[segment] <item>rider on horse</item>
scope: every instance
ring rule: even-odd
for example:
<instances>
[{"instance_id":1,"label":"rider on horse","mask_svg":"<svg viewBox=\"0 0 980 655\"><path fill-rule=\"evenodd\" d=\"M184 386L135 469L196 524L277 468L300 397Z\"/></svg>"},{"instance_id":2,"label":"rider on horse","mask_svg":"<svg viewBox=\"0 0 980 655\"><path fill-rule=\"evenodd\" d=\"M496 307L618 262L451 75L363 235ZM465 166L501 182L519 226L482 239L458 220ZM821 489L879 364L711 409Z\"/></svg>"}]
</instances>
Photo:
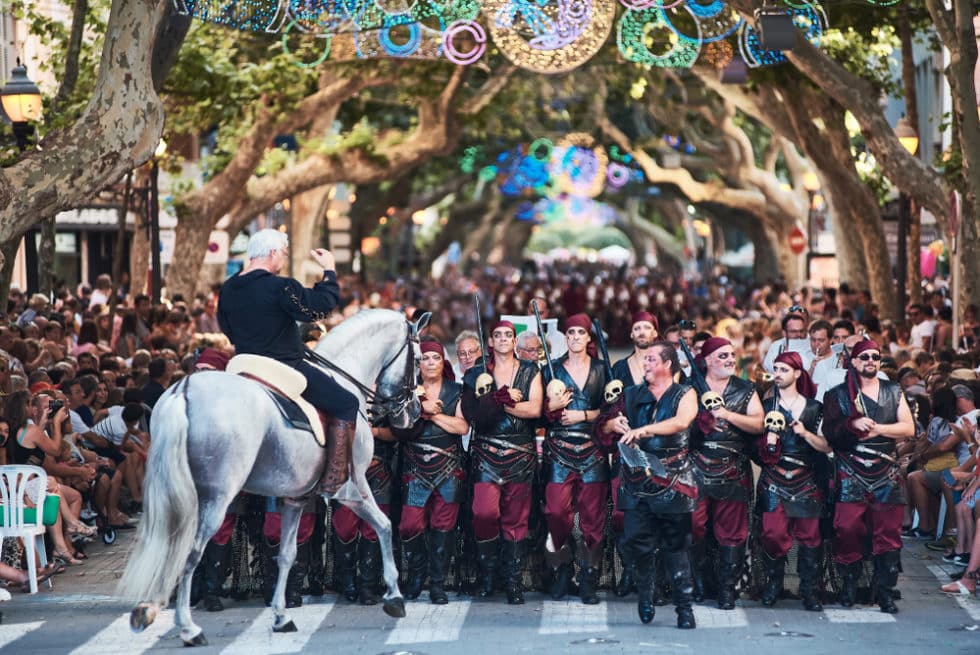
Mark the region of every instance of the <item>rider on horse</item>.
<instances>
[{"instance_id":1,"label":"rider on horse","mask_svg":"<svg viewBox=\"0 0 980 655\"><path fill-rule=\"evenodd\" d=\"M312 250L311 257L324 271L322 280L307 289L297 280L277 275L288 262L288 236L272 228L257 231L250 239L246 251L249 260L243 271L227 280L220 288L218 318L221 327L239 354L254 354L273 358L296 369L306 378L308 384L302 396L315 407L331 417L327 426L327 463L318 491L329 494L336 493L347 479L359 403L355 397L319 368L307 361L297 322L312 322L326 317L338 305L339 293L333 254L323 249Z\"/></svg>"}]
</instances>

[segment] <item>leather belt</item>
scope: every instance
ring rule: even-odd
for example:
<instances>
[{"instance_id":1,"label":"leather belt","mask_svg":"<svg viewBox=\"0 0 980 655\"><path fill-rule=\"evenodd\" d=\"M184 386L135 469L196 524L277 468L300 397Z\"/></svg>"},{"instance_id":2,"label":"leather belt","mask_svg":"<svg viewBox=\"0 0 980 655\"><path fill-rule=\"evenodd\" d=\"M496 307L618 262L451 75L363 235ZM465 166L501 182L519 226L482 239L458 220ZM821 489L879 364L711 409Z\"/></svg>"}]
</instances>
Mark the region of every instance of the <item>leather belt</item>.
<instances>
[{"instance_id":1,"label":"leather belt","mask_svg":"<svg viewBox=\"0 0 980 655\"><path fill-rule=\"evenodd\" d=\"M860 444L855 447L855 451L881 458L893 464L897 464L897 460L893 457L876 449ZM867 466L870 464L864 464ZM854 459L859 459L855 457Z\"/></svg>"},{"instance_id":2,"label":"leather belt","mask_svg":"<svg viewBox=\"0 0 980 655\"><path fill-rule=\"evenodd\" d=\"M811 466L808 463L802 460L794 458L785 454L781 454L779 459L799 466L807 467Z\"/></svg>"},{"instance_id":3,"label":"leather belt","mask_svg":"<svg viewBox=\"0 0 980 655\"><path fill-rule=\"evenodd\" d=\"M537 454L535 446L527 446L516 444L500 439L488 436L481 435L476 437L478 443L492 444L487 449L496 453L500 450L514 450L528 454ZM517 436L525 436L523 435L514 435Z\"/></svg>"},{"instance_id":4,"label":"leather belt","mask_svg":"<svg viewBox=\"0 0 980 655\"><path fill-rule=\"evenodd\" d=\"M589 442L583 443L575 443L553 438L548 440L552 443L562 448L571 450L577 453L587 450L596 448L596 444L590 440Z\"/></svg>"}]
</instances>

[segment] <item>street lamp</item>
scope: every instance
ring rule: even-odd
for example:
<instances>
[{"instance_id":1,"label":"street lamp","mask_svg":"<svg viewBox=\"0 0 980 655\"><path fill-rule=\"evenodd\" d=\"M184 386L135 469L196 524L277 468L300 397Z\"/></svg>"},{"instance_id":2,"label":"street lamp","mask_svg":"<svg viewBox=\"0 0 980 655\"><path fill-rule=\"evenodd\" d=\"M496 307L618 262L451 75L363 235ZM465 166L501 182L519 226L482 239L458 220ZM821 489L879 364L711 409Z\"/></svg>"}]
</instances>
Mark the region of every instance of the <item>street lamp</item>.
<instances>
[{"instance_id":1,"label":"street lamp","mask_svg":"<svg viewBox=\"0 0 980 655\"><path fill-rule=\"evenodd\" d=\"M910 197L901 189L899 195L900 201L899 206L896 262L897 296L896 318L901 321L905 318L905 311L908 295L908 249L907 236L911 216ZM903 147L911 156L916 154L919 144L919 135L908 119L903 116L898 122L895 129L895 134Z\"/></svg>"},{"instance_id":2,"label":"street lamp","mask_svg":"<svg viewBox=\"0 0 980 655\"><path fill-rule=\"evenodd\" d=\"M160 206L158 186L159 168L159 160L166 154L167 146L165 140L161 138L154 152L151 164L150 193L151 197L149 204L150 220L151 278L151 301L154 306L161 302L161 294L162 276L160 250L159 211Z\"/></svg>"},{"instance_id":3,"label":"street lamp","mask_svg":"<svg viewBox=\"0 0 980 655\"><path fill-rule=\"evenodd\" d=\"M26 149L29 144L30 129L29 122L37 120L42 116L42 103L40 90L33 81L28 78L26 67L22 65L18 58L17 65L12 71L10 79L0 92L0 102L5 113L11 122L18 147L22 151Z\"/></svg>"}]
</instances>

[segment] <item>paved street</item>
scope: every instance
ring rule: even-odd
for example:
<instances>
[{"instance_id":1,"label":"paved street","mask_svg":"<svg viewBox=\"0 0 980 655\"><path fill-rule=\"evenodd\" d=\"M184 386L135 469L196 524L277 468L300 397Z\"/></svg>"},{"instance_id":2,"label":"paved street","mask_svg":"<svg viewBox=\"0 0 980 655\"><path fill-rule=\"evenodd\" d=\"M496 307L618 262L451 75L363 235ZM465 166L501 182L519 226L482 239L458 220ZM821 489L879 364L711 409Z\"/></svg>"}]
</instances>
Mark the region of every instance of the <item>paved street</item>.
<instances>
[{"instance_id":1,"label":"paved street","mask_svg":"<svg viewBox=\"0 0 980 655\"><path fill-rule=\"evenodd\" d=\"M335 601L333 596L310 600L306 606L290 614L301 631L291 635L271 635L271 615L259 602L227 603L229 609L219 614L194 612L212 645L199 651L209 654L340 652L369 654L398 653L493 655L504 653L680 653L706 649L727 655L769 653L791 648L794 653L825 654L841 648L853 653L976 655L980 646L980 600L956 600L938 592L938 579L948 580L943 563L920 544L909 544L904 560L906 572L899 580L903 598L898 616L883 615L874 608L843 609L829 605L822 614L806 613L793 600L769 610L753 602L742 602L737 610L725 613L707 605L697 606L698 630L686 633L675 629L672 607L659 608L654 624L642 626L636 617L634 601L604 595L601 605L586 607L577 602L553 602L538 594L529 594L525 607L508 607L501 598L493 602L453 599L449 605L437 608L424 601L409 603L408 617L398 621L386 617L379 607L367 608ZM135 636L128 628L128 608L109 595L122 558L118 547L94 554L89 564L57 577L55 591L44 590L35 597L20 595L4 605L0 636L0 651L9 653L135 655L183 648L168 610L149 631Z\"/></svg>"}]
</instances>

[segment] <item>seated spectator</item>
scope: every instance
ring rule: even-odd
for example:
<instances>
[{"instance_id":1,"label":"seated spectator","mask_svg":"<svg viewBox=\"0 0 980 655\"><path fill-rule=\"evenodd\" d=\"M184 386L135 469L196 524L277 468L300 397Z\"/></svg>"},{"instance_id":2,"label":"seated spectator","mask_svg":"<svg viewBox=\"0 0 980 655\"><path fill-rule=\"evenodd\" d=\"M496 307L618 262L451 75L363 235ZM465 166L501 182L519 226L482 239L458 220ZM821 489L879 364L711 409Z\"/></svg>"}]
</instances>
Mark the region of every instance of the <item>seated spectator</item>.
<instances>
[{"instance_id":1,"label":"seated spectator","mask_svg":"<svg viewBox=\"0 0 980 655\"><path fill-rule=\"evenodd\" d=\"M938 497L943 491L941 480L941 471L951 469L958 465L956 452L960 442L959 436L954 433L950 426L956 419L956 396L950 388L941 388L932 395L932 417L926 428L926 439L918 443L911 457L911 461L920 465L922 469L914 471L908 475L908 487L911 501L919 516L918 528L905 530L904 536L919 538L929 536L936 531L937 519L934 507L938 506ZM948 510L952 510L952 496L946 500Z\"/></svg>"},{"instance_id":2,"label":"seated spectator","mask_svg":"<svg viewBox=\"0 0 980 655\"><path fill-rule=\"evenodd\" d=\"M167 360L161 357L150 360L148 369L149 375L149 381L143 388L144 402L152 407L163 393L169 385L173 370Z\"/></svg>"}]
</instances>

